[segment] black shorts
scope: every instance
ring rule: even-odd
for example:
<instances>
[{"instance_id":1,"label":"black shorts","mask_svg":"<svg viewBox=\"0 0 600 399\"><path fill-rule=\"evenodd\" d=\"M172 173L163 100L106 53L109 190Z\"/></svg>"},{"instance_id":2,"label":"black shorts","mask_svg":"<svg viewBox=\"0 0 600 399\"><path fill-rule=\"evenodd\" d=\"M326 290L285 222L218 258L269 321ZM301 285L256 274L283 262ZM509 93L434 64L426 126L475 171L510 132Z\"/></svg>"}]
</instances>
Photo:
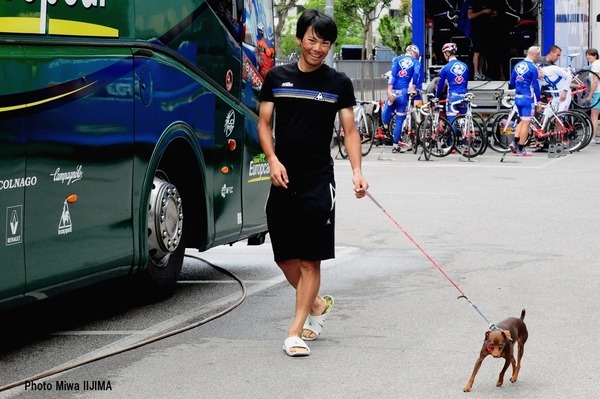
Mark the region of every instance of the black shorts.
<instances>
[{"instance_id":1,"label":"black shorts","mask_svg":"<svg viewBox=\"0 0 600 399\"><path fill-rule=\"evenodd\" d=\"M335 181L320 181L302 190L290 186L288 189L272 186L269 195L266 207L267 222L275 261L294 259L317 260L335 258L334 245L335 215Z\"/></svg>"}]
</instances>

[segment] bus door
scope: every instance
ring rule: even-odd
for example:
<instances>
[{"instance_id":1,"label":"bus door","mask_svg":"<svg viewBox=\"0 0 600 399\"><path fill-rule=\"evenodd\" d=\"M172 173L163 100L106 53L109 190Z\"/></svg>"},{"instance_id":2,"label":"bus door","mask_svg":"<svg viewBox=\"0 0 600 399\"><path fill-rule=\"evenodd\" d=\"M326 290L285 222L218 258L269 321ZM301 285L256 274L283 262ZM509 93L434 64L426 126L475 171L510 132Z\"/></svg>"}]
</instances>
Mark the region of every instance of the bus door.
<instances>
[{"instance_id":1,"label":"bus door","mask_svg":"<svg viewBox=\"0 0 600 399\"><path fill-rule=\"evenodd\" d=\"M215 167L213 172L214 182L213 204L216 236L216 240L225 242L236 239L240 234L243 220L242 209L242 155L244 148L244 117L237 109L222 101L218 96L215 115L215 146L214 151Z\"/></svg>"},{"instance_id":2,"label":"bus door","mask_svg":"<svg viewBox=\"0 0 600 399\"><path fill-rule=\"evenodd\" d=\"M30 292L95 275L106 275L108 268L117 273L130 269L133 257L132 218L133 106L133 79L131 50L85 46L45 47L27 46L24 53L36 72L29 82L24 97L31 95L32 106L26 120L27 160L26 176L37 177L37 184L26 187L25 210L27 291Z\"/></svg>"},{"instance_id":3,"label":"bus door","mask_svg":"<svg viewBox=\"0 0 600 399\"><path fill-rule=\"evenodd\" d=\"M24 233L23 229L24 221L25 190L26 186L36 185L37 176L28 176L25 169L26 165L25 128L23 113L25 106L20 95L24 90L23 83L32 77L26 75L30 70L24 64L23 49L19 46L0 46L0 215L2 238L0 245L0 302L10 299L15 299L23 294L25 282L24 247L23 243Z\"/></svg>"}]
</instances>

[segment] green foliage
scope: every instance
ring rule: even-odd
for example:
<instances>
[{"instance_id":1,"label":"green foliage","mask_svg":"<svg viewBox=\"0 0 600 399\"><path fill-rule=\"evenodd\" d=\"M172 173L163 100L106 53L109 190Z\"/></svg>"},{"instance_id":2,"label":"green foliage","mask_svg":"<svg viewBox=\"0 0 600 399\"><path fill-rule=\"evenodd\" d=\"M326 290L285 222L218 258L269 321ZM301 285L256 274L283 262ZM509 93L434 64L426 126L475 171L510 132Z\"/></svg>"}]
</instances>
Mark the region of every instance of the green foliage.
<instances>
[{"instance_id":1,"label":"green foliage","mask_svg":"<svg viewBox=\"0 0 600 399\"><path fill-rule=\"evenodd\" d=\"M398 54L412 41L412 30L406 20L411 10L411 0L401 0L400 5L399 17L393 19L388 15L380 16L384 8L389 8L392 0L333 0L334 10L334 18L338 27L338 38L334 46L334 52L339 53L342 44L353 44L366 46L367 33L370 28L370 22L379 18L379 34L382 39L382 44L391 48ZM291 53L300 51L294 35L297 17L288 17L285 21L285 26L282 30L281 37L276 39L281 45L281 52L286 59ZM304 4L303 9L314 8L324 12L326 0L309 0ZM287 1L281 0L282 4Z\"/></svg>"},{"instance_id":2,"label":"green foliage","mask_svg":"<svg viewBox=\"0 0 600 399\"><path fill-rule=\"evenodd\" d=\"M407 18L411 11L411 0L401 0L399 14L394 18L392 18L388 15L383 16L380 21L378 30L382 40L382 44L391 48L398 54L403 53L403 49L412 42L412 28L407 21Z\"/></svg>"},{"instance_id":3,"label":"green foliage","mask_svg":"<svg viewBox=\"0 0 600 399\"><path fill-rule=\"evenodd\" d=\"M350 18L340 9L338 0L334 0L334 18L338 27L338 38L334 46L334 52L339 52L341 44L362 44L362 27ZM287 17L285 25L280 41L283 53L286 58L293 52L299 52L299 47L296 42L295 37L295 29L297 21L297 17ZM304 9L313 8L324 12L326 3L325 0L309 0L304 4Z\"/></svg>"}]
</instances>

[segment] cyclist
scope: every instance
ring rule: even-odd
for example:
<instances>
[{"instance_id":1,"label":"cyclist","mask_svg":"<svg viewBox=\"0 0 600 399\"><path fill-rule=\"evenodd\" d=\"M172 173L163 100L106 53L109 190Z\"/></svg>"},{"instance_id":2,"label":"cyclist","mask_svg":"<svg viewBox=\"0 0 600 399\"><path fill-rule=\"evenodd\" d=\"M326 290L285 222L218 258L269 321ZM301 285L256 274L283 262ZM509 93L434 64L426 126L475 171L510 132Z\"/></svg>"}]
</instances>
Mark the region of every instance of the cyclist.
<instances>
[{"instance_id":1,"label":"cyclist","mask_svg":"<svg viewBox=\"0 0 600 399\"><path fill-rule=\"evenodd\" d=\"M442 52L448 63L441 69L436 94L436 96L439 100L442 96L446 82L448 87L447 94L447 101L446 106L447 108L446 117L450 125L456 117L458 111L462 114L465 109L465 105L461 103L453 108L450 103L463 99L468 90L468 81L469 71L467 65L456 58L457 46L455 43L445 43L442 48Z\"/></svg>"},{"instance_id":2,"label":"cyclist","mask_svg":"<svg viewBox=\"0 0 600 399\"><path fill-rule=\"evenodd\" d=\"M534 62L538 57L541 49L537 46L532 46L527 50L527 55L525 59L516 64L511 74L510 85L515 88L515 104L519 113L521 120L517 126L514 136L514 141L509 144L510 150L518 156L525 157L529 157L533 155L524 148L529 134L531 118L534 114L536 106L540 107L540 88L538 79L541 79L541 73Z\"/></svg>"},{"instance_id":3,"label":"cyclist","mask_svg":"<svg viewBox=\"0 0 600 399\"><path fill-rule=\"evenodd\" d=\"M395 111L396 115L396 122L393 134L393 145L392 152L397 153L410 145L401 141L401 133L407 110L409 92L416 93L416 88L420 87L421 72L420 74L421 65L419 59L420 51L416 45L411 44L406 47L405 54L397 57L392 61L392 69L388 84L387 93L388 100L384 105L382 112L382 121L385 125L389 124Z\"/></svg>"},{"instance_id":4,"label":"cyclist","mask_svg":"<svg viewBox=\"0 0 600 399\"><path fill-rule=\"evenodd\" d=\"M539 82L542 84L541 91L543 93L551 100L550 102L553 108L557 111L564 111L568 110L571 102L571 93L570 86L572 78L572 75L564 69L556 65L542 66L543 79ZM548 110L547 112L548 116L552 113Z\"/></svg>"}]
</instances>

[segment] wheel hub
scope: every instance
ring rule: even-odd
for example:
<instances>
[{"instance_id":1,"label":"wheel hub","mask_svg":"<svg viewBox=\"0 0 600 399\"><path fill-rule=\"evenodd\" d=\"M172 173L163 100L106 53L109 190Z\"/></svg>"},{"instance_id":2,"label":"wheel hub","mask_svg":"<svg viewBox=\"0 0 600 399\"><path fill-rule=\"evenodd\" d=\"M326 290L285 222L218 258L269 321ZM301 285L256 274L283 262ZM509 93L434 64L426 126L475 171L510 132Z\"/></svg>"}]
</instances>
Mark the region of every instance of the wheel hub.
<instances>
[{"instance_id":1,"label":"wheel hub","mask_svg":"<svg viewBox=\"0 0 600 399\"><path fill-rule=\"evenodd\" d=\"M175 251L180 243L182 232L183 215L181 198L177 189L174 185L154 176L153 186L149 202L148 219L148 248L149 254L152 259L157 265L166 264L171 253Z\"/></svg>"}]
</instances>

